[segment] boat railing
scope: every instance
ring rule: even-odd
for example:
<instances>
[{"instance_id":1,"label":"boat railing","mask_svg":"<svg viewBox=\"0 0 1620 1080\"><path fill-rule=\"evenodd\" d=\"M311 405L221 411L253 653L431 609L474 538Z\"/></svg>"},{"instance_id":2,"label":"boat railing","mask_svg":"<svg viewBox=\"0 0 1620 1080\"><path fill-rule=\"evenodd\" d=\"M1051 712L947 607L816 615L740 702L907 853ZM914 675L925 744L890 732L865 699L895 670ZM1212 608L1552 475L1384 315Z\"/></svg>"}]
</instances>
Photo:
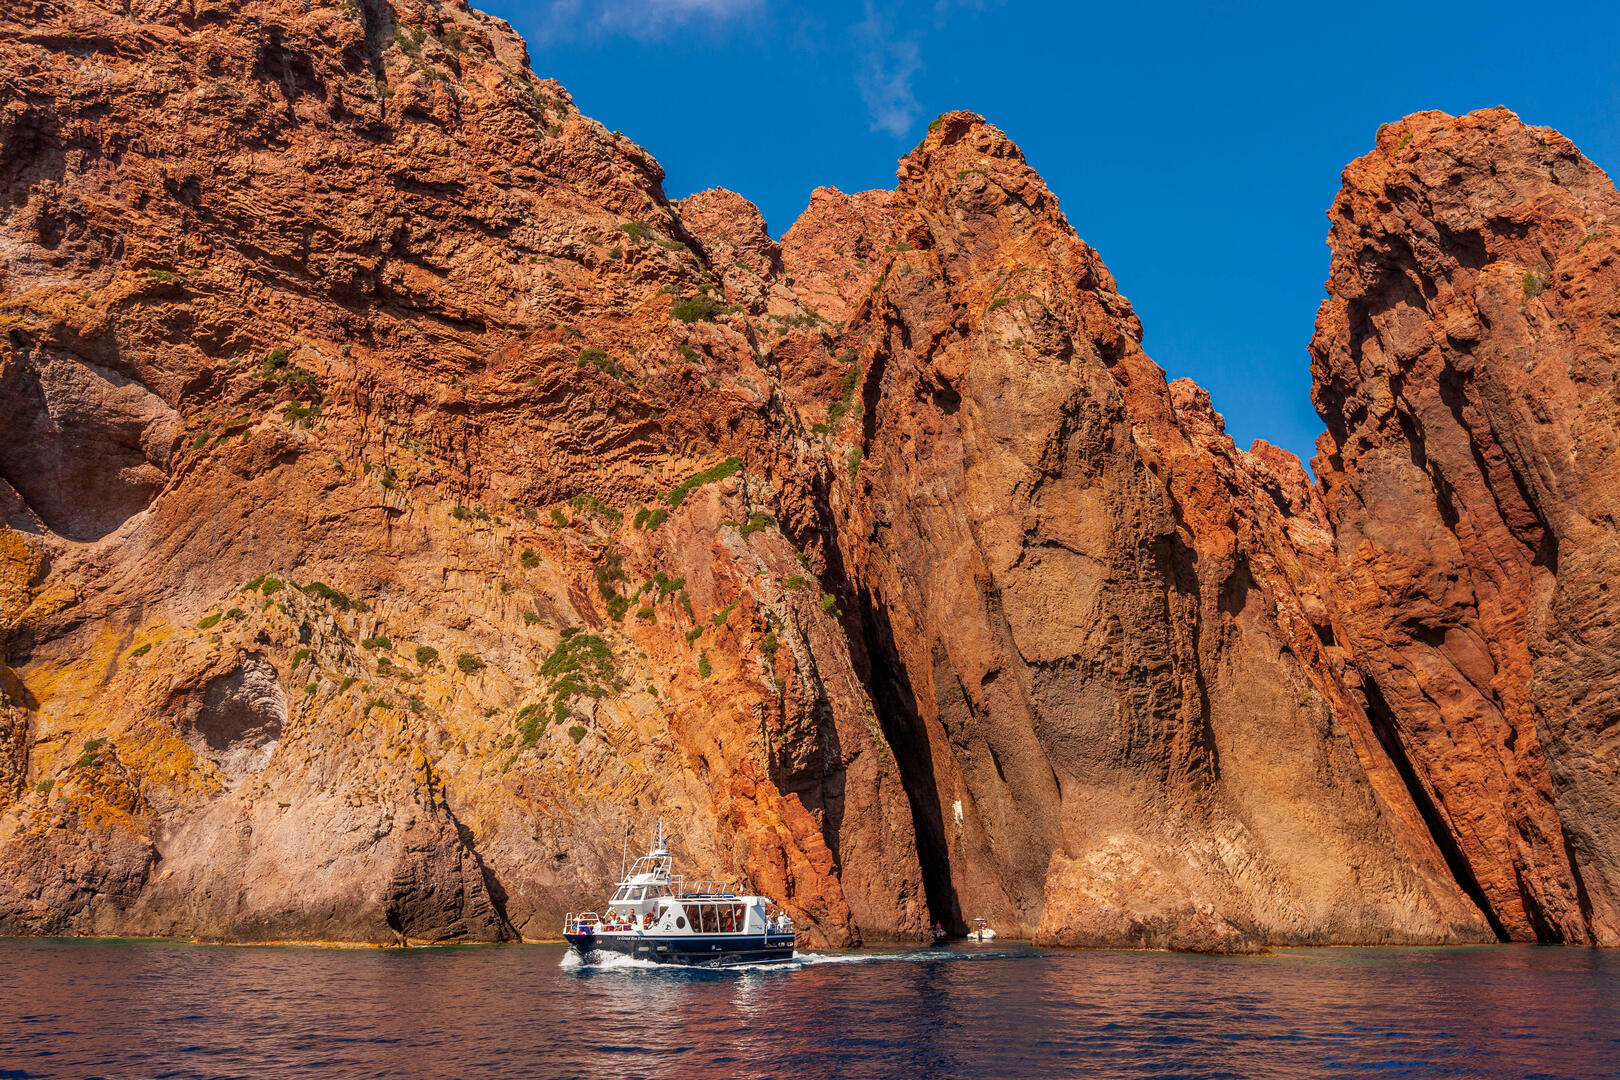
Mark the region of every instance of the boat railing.
<instances>
[{"instance_id":1,"label":"boat railing","mask_svg":"<svg viewBox=\"0 0 1620 1080\"><path fill-rule=\"evenodd\" d=\"M733 899L746 893L746 882L735 879L694 879L689 882L680 876L671 880L671 888L674 896L678 899L726 898Z\"/></svg>"},{"instance_id":2,"label":"boat railing","mask_svg":"<svg viewBox=\"0 0 1620 1080\"><path fill-rule=\"evenodd\" d=\"M564 933L579 933L588 928L593 927L601 922L600 916L594 910L575 914L571 912L565 914L564 927Z\"/></svg>"}]
</instances>

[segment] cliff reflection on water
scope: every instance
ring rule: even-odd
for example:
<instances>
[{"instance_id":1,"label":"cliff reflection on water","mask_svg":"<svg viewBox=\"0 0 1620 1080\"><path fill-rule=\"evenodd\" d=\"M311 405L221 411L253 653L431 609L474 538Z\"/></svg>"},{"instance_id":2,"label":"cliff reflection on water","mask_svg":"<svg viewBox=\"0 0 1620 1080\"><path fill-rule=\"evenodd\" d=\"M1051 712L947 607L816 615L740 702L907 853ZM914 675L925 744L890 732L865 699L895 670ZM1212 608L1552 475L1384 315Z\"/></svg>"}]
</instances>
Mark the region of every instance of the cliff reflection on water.
<instances>
[{"instance_id":1,"label":"cliff reflection on water","mask_svg":"<svg viewBox=\"0 0 1620 1080\"><path fill-rule=\"evenodd\" d=\"M143 942L0 941L0 1080L27 1077L697 1077L1246 1077L1357 1076L1599 1077L1620 1071L1620 955L1580 950L1515 946L1425 950L1290 950L1264 957L1222 958L1150 953L1036 951L1015 946L928 953L824 955L786 970L712 972L579 966L556 947L489 947L388 951L268 947L209 947Z\"/></svg>"}]
</instances>

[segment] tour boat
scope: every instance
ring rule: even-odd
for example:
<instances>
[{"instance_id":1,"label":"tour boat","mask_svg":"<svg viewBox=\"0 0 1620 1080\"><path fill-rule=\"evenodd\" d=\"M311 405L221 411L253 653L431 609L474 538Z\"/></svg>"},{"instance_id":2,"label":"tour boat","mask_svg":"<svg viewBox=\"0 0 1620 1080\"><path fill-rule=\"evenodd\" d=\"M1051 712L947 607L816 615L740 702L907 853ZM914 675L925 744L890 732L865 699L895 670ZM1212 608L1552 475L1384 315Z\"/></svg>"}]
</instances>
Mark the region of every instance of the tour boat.
<instances>
[{"instance_id":1,"label":"tour boat","mask_svg":"<svg viewBox=\"0 0 1620 1080\"><path fill-rule=\"evenodd\" d=\"M773 914L774 901L726 883L707 881L686 882L673 874L672 860L660 821L651 850L637 860L617 886L605 913L569 913L565 918L564 937L583 960L592 961L612 952L661 964L716 967L792 960L796 933L786 913Z\"/></svg>"},{"instance_id":2,"label":"tour boat","mask_svg":"<svg viewBox=\"0 0 1620 1080\"><path fill-rule=\"evenodd\" d=\"M982 918L974 918L972 927L967 934L967 939L981 942L993 940L997 936L996 931L989 927L986 921Z\"/></svg>"}]
</instances>

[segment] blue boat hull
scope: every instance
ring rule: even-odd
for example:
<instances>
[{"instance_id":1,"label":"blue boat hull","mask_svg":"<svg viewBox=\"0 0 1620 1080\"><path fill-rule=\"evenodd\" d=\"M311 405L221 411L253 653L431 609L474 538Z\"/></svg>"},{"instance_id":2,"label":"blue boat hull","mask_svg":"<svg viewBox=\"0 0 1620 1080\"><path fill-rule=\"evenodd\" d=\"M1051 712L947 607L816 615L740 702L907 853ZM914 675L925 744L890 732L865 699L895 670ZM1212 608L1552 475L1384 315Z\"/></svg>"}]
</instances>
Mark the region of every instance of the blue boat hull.
<instances>
[{"instance_id":1,"label":"blue boat hull","mask_svg":"<svg viewBox=\"0 0 1620 1080\"><path fill-rule=\"evenodd\" d=\"M617 953L662 964L689 966L716 967L789 961L793 958L794 935L790 933L761 935L692 935L670 936L646 935L600 935L565 933L566 940L583 959L590 961L606 953Z\"/></svg>"}]
</instances>

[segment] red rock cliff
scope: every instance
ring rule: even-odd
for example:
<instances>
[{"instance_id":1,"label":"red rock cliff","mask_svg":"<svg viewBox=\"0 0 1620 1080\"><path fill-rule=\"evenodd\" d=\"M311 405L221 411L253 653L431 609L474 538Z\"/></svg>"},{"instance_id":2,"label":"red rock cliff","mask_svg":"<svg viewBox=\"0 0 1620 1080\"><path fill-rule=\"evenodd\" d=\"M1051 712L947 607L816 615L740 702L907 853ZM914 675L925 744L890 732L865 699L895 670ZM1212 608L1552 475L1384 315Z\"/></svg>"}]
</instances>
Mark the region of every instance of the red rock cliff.
<instances>
[{"instance_id":1,"label":"red rock cliff","mask_svg":"<svg viewBox=\"0 0 1620 1080\"><path fill-rule=\"evenodd\" d=\"M903 164L893 208L896 238L846 336L860 345L859 405L832 434L844 461L831 497L837 538L860 612L874 691L909 784L932 905L955 922L978 914L1051 942L1229 948L1267 941L1459 940L1480 935L1484 923L1457 890L1360 713L1343 698L1301 610L1286 519L1313 513L1301 474L1236 451L1200 390L1170 386L1140 348L1140 325L1096 254L1073 234L1050 193L1003 134L969 114L949 114ZM1300 499L1303 508L1273 499L1268 484ZM1305 542L1327 544L1316 520Z\"/></svg>"},{"instance_id":2,"label":"red rock cliff","mask_svg":"<svg viewBox=\"0 0 1620 1080\"><path fill-rule=\"evenodd\" d=\"M1332 271L1312 347L1315 401L1328 426L1316 464L1337 543L1332 624L1366 678L1361 691L1393 747L1409 761L1414 790L1453 845L1457 871L1503 934L1515 939L1620 944L1619 747L1614 724L1620 669L1611 593L1620 556L1614 528L1617 362L1620 358L1620 200L1612 182L1562 137L1497 108L1459 117L1423 112L1380 130L1377 149L1349 166L1331 214Z\"/></svg>"},{"instance_id":3,"label":"red rock cliff","mask_svg":"<svg viewBox=\"0 0 1620 1080\"><path fill-rule=\"evenodd\" d=\"M975 115L948 114L904 162L894 193L818 191L779 245L746 199L718 189L670 203L657 162L534 74L511 28L452 1L124 5L36 0L0 14L0 932L436 941L551 936L564 910L597 905L626 837L664 817L694 873L742 871L796 912L808 943L911 936L979 914L1044 942L1247 949L1269 942L1440 942L1515 935L1611 942L1613 797L1603 576L1613 187L1559 139L1496 117L1414 121L1349 172L1334 225L1335 287L1316 344L1319 401L1331 429L1320 497L1297 460L1263 444L1237 450L1203 392L1151 363L1129 304L1010 141ZM1545 398L1480 375L1486 356L1515 349Z\"/></svg>"},{"instance_id":4,"label":"red rock cliff","mask_svg":"<svg viewBox=\"0 0 1620 1080\"><path fill-rule=\"evenodd\" d=\"M0 284L3 511L0 601L7 666L0 676L0 927L11 933L104 932L394 940L554 936L564 909L598 906L629 828L639 842L662 815L692 873L742 871L797 911L811 941L919 934L928 923L907 800L833 615L791 581L804 570L780 529L807 497L776 445L773 373L738 305L660 190L661 171L642 149L577 112L560 86L534 77L510 28L456 4L265 2L130 10L118 3L28 4L0 13Z\"/></svg>"}]
</instances>

